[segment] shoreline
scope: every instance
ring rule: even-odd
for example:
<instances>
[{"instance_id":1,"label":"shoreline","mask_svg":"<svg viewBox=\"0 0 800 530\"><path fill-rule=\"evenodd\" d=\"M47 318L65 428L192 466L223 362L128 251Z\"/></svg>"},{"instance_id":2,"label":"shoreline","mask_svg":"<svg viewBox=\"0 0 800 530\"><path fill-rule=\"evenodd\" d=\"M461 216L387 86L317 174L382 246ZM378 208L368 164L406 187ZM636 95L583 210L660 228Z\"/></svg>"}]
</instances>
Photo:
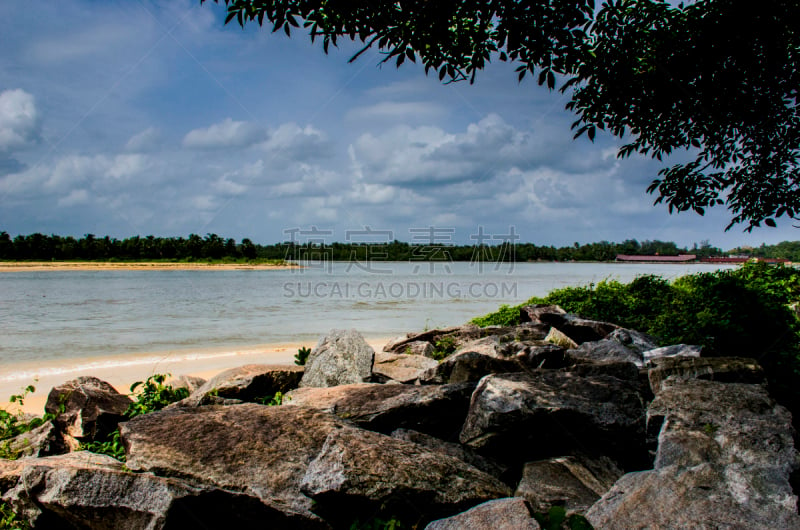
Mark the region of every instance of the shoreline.
<instances>
[{"instance_id":1,"label":"shoreline","mask_svg":"<svg viewBox=\"0 0 800 530\"><path fill-rule=\"evenodd\" d=\"M157 271L170 270L182 271L187 270L275 270L297 268L301 266L293 263L279 264L220 263L184 262L103 262L81 261L70 262L60 261L49 262L45 261L15 262L0 261L0 272L79 271L106 270L119 270L128 271L151 270Z\"/></svg>"},{"instance_id":2,"label":"shoreline","mask_svg":"<svg viewBox=\"0 0 800 530\"><path fill-rule=\"evenodd\" d=\"M0 408L10 411L18 411L39 415L43 414L47 396L51 388L80 376L93 376L112 384L121 394L129 394L131 385L155 374L168 373L175 377L182 375L197 376L207 380L223 371L248 364L294 365L294 356L300 347L314 347L318 341L308 342L265 344L233 348L212 348L204 350L174 350L97 358L73 359L68 365L63 361L28 363L2 367L0 371ZM26 397L22 406L8 401L11 395L21 394L23 389L32 384L37 390ZM366 341L378 353L391 338L384 337L365 337Z\"/></svg>"}]
</instances>

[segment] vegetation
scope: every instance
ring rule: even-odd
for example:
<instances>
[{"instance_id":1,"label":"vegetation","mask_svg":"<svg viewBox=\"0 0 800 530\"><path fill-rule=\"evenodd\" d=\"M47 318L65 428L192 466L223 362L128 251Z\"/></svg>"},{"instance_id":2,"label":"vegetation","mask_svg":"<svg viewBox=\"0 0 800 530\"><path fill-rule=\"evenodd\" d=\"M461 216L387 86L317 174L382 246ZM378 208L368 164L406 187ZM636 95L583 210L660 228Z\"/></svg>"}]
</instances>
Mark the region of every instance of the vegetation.
<instances>
[{"instance_id":1,"label":"vegetation","mask_svg":"<svg viewBox=\"0 0 800 530\"><path fill-rule=\"evenodd\" d=\"M11 412L0 408L0 458L9 459L13 460L19 458L20 454L19 450L12 449L11 442L14 437L27 432L38 427L55 416L46 413L43 417L38 417L27 419L22 412ZM22 406L28 394L36 391L34 385L29 385L23 389L21 393L10 396L9 401L12 403L16 403Z\"/></svg>"},{"instance_id":2,"label":"vegetation","mask_svg":"<svg viewBox=\"0 0 800 530\"><path fill-rule=\"evenodd\" d=\"M6 502L0 500L0 530L28 530L32 527L25 520L20 518Z\"/></svg>"},{"instance_id":3,"label":"vegetation","mask_svg":"<svg viewBox=\"0 0 800 530\"><path fill-rule=\"evenodd\" d=\"M164 383L170 374L154 374L145 380L133 383L130 388L134 401L129 407L125 414L128 419L162 409L170 404L181 400L189 396L188 388L174 388ZM125 449L120 439L120 430L116 429L103 439L81 444L81 448L94 453L104 454L125 462Z\"/></svg>"},{"instance_id":4,"label":"vegetation","mask_svg":"<svg viewBox=\"0 0 800 530\"><path fill-rule=\"evenodd\" d=\"M800 271L790 267L749 262L738 269L688 275L671 282L655 276L641 276L626 284L611 280L584 287L570 287L554 290L543 298L533 298L518 306L502 308L498 311L472 320L480 326L519 323L519 307L537 303L559 305L566 310L590 318L612 322L656 336L662 344L684 343L703 345L704 355L754 357L764 367L773 396L792 410L795 418L800 418L800 322L794 308L800 300Z\"/></svg>"},{"instance_id":5,"label":"vegetation","mask_svg":"<svg viewBox=\"0 0 800 530\"><path fill-rule=\"evenodd\" d=\"M442 336L435 341L434 347L434 351L432 354L432 358L438 361L442 360L454 352L457 346L455 339L451 336Z\"/></svg>"},{"instance_id":6,"label":"vegetation","mask_svg":"<svg viewBox=\"0 0 800 530\"><path fill-rule=\"evenodd\" d=\"M576 530L590 530L593 528L586 518L578 514L570 514L568 518L565 508L561 506L552 506L548 512L544 513L535 513L533 516L537 521L543 530L559 530L563 529Z\"/></svg>"},{"instance_id":7,"label":"vegetation","mask_svg":"<svg viewBox=\"0 0 800 530\"><path fill-rule=\"evenodd\" d=\"M281 392L277 392L273 395L270 395L255 399L255 402L268 406L279 406L286 402L290 401L292 399L290 397L285 395Z\"/></svg>"},{"instance_id":8,"label":"vegetation","mask_svg":"<svg viewBox=\"0 0 800 530\"><path fill-rule=\"evenodd\" d=\"M372 2L226 0L228 21L266 23L288 35L302 25L313 41L320 38L325 52L342 37L364 44L351 61L375 45L384 53L383 62L402 63L421 61L426 73L433 72L446 82L470 80L493 59L514 62L520 82L527 74L552 90L561 82L561 92L572 91L566 108L578 116L572 128L593 140L599 128L627 141L618 152L620 159L637 153L660 160L677 151L685 161L663 168L648 189L671 211L693 210L703 216L705 208L725 204L733 216L728 228L742 222L748 231L762 223L775 227L775 218L800 215L800 106L798 102L800 91L800 3L783 0L769 2L754 10L750 2L702 0L675 5L662 0L605 0L597 11L592 0L525 2L508 0L445 2L376 0Z\"/></svg>"},{"instance_id":9,"label":"vegetation","mask_svg":"<svg viewBox=\"0 0 800 530\"><path fill-rule=\"evenodd\" d=\"M294 360L295 365L304 366L311 352L311 349L307 347L301 347L295 355Z\"/></svg>"},{"instance_id":10,"label":"vegetation","mask_svg":"<svg viewBox=\"0 0 800 530\"><path fill-rule=\"evenodd\" d=\"M302 244L290 241L271 245L258 245L245 238L239 245L232 239L225 239L210 233L204 238L193 234L186 238L133 237L121 240L108 237L98 238L91 234L79 239L44 234L18 235L12 239L8 233L0 231L0 260L67 261L71 260L98 261L177 261L281 263L285 260L372 261L465 261L500 262L545 260L550 261L613 261L618 254L645 255L676 255L682 253L691 253L701 257L723 256L722 250L704 241L689 248L679 248L674 242L625 240L621 243L601 242L583 244L575 243L567 247L539 246L531 243L487 245L421 244L396 241L381 243L314 243Z\"/></svg>"}]
</instances>

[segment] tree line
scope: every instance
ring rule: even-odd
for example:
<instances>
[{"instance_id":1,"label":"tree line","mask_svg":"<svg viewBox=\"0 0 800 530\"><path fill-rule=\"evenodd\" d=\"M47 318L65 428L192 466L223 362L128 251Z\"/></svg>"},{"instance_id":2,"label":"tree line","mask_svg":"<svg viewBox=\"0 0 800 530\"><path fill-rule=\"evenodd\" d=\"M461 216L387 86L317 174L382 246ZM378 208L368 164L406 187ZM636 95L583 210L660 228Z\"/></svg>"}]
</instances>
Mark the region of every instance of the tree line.
<instances>
[{"instance_id":1,"label":"tree line","mask_svg":"<svg viewBox=\"0 0 800 530\"><path fill-rule=\"evenodd\" d=\"M620 243L604 241L560 247L540 245L529 243L486 245L424 244L397 241L376 243L335 242L331 243L309 243L287 242L265 245L256 244L246 237L239 242L232 238L224 238L216 234L208 234L204 237L194 234L184 237L135 236L122 239L87 234L81 238L37 233L12 237L4 230L0 235L0 260L15 261L65 261L76 260L99 261L232 261L277 260L382 261L482 261L486 262L513 261L613 261L618 254L663 256L691 253L700 257L723 256L723 251L704 241L689 248L680 248L673 242L628 239ZM800 242L795 247L800 255Z\"/></svg>"}]
</instances>

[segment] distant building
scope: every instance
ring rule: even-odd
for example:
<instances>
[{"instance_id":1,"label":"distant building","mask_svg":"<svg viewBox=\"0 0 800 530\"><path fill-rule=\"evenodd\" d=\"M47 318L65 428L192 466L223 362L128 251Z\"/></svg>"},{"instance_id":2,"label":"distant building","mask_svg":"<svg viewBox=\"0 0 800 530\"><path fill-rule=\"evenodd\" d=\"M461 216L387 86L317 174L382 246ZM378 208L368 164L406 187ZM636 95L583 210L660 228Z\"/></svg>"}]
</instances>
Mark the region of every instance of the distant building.
<instances>
[{"instance_id":1,"label":"distant building","mask_svg":"<svg viewBox=\"0 0 800 530\"><path fill-rule=\"evenodd\" d=\"M654 263L684 263L696 261L698 257L694 254L682 254L675 256L649 255L627 255L621 254L616 256L616 261L625 262Z\"/></svg>"}]
</instances>

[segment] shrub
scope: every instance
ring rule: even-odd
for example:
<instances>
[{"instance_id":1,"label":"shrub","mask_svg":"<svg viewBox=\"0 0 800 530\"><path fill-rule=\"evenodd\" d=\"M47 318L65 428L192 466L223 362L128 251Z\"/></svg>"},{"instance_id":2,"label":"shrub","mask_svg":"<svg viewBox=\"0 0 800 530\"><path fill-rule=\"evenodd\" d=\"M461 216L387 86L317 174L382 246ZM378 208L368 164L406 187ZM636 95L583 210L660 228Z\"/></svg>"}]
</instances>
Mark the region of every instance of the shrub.
<instances>
[{"instance_id":1,"label":"shrub","mask_svg":"<svg viewBox=\"0 0 800 530\"><path fill-rule=\"evenodd\" d=\"M439 362L448 356L456 350L456 342L453 336L441 336L435 342L434 346L435 348L431 357Z\"/></svg>"},{"instance_id":2,"label":"shrub","mask_svg":"<svg viewBox=\"0 0 800 530\"><path fill-rule=\"evenodd\" d=\"M189 396L188 388L175 388L164 383L170 374L154 374L145 380L136 382L131 385L130 390L134 399L125 414L128 419L162 409L170 404L181 400ZM103 439L81 444L80 448L94 453L105 454L124 462L126 458L125 451L120 439L120 430L116 429Z\"/></svg>"},{"instance_id":3,"label":"shrub","mask_svg":"<svg viewBox=\"0 0 800 530\"><path fill-rule=\"evenodd\" d=\"M519 312L520 306L516 306L512 307L505 304L500 306L496 312L488 314L482 317L477 317L471 320L471 322L481 327L486 327L492 325L497 325L506 326L518 324L520 315Z\"/></svg>"},{"instance_id":4,"label":"shrub","mask_svg":"<svg viewBox=\"0 0 800 530\"><path fill-rule=\"evenodd\" d=\"M305 365L308 358L311 352L311 349L307 347L302 347L298 349L298 353L294 356L295 361L294 361L296 365L301 366Z\"/></svg>"},{"instance_id":5,"label":"shrub","mask_svg":"<svg viewBox=\"0 0 800 530\"><path fill-rule=\"evenodd\" d=\"M800 419L800 322L793 309L800 301L800 271L780 265L775 266L764 263L748 263L736 269L688 275L671 282L656 276L640 276L626 285L610 279L594 285L556 289L543 298L534 298L516 307L503 306L496 312L473 320L478 326L502 322L512 323L510 317L524 305L538 303L559 305L567 311L588 318L607 321L654 335L661 344L689 343L703 346L706 356L742 356L755 358L764 367L773 396L793 411L796 420Z\"/></svg>"}]
</instances>

